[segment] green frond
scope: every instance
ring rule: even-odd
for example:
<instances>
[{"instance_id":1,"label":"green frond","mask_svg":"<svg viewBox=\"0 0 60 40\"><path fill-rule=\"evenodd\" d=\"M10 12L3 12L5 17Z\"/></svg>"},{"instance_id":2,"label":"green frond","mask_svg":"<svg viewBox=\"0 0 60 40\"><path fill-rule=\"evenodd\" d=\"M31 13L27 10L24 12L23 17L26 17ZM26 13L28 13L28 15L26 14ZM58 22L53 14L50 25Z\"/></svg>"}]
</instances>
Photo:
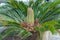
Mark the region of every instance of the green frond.
<instances>
[{"instance_id":1,"label":"green frond","mask_svg":"<svg viewBox=\"0 0 60 40\"><path fill-rule=\"evenodd\" d=\"M36 27L35 29L40 32L41 30L41 32L45 32L45 31L49 30L53 33L57 32L56 29L58 28L55 28L55 24L56 25L59 23L57 21L53 20L51 21L50 21L43 23L40 27Z\"/></svg>"},{"instance_id":2,"label":"green frond","mask_svg":"<svg viewBox=\"0 0 60 40\"><path fill-rule=\"evenodd\" d=\"M0 15L4 18L2 19L6 19L7 17L13 20L14 20L19 23L23 21L26 15L25 14L24 15L22 11L18 9L14 9L10 7L3 7L5 6L1 7L0 11ZM4 12L3 13L3 11L4 11Z\"/></svg>"},{"instance_id":3,"label":"green frond","mask_svg":"<svg viewBox=\"0 0 60 40\"><path fill-rule=\"evenodd\" d=\"M47 10L43 11L43 15L44 14L42 18L43 20L43 18L46 14L48 12L53 9L53 8L57 6L57 4L60 4L60 1L58 0L57 1L50 4L47 8Z\"/></svg>"},{"instance_id":4,"label":"green frond","mask_svg":"<svg viewBox=\"0 0 60 40\"><path fill-rule=\"evenodd\" d=\"M8 3L9 4L14 8L20 9L21 10L25 13L27 13L27 5L26 5L22 2L21 1L17 2L16 0L9 0L7 1Z\"/></svg>"},{"instance_id":5,"label":"green frond","mask_svg":"<svg viewBox=\"0 0 60 40\"><path fill-rule=\"evenodd\" d=\"M15 27L11 26L9 27L7 27L7 29L1 33L0 32L2 39L3 39L8 36L10 35L11 36L16 36L14 35L21 37L21 39L24 38L25 40L28 36L33 35L31 33L21 28L14 26ZM17 33L17 34L16 35L16 33Z\"/></svg>"},{"instance_id":6,"label":"green frond","mask_svg":"<svg viewBox=\"0 0 60 40\"><path fill-rule=\"evenodd\" d=\"M38 9L35 11L38 11L36 15L39 20L40 20L40 23L44 23L42 21L46 20L44 21L53 20L56 18L57 18L57 17L60 13L60 11L59 13L60 8L55 7L59 4L60 4L60 1L58 0L57 1L51 2L50 3L46 2L43 4L38 6ZM49 16L50 14L50 18ZM38 14L38 15L37 16L37 14Z\"/></svg>"}]
</instances>

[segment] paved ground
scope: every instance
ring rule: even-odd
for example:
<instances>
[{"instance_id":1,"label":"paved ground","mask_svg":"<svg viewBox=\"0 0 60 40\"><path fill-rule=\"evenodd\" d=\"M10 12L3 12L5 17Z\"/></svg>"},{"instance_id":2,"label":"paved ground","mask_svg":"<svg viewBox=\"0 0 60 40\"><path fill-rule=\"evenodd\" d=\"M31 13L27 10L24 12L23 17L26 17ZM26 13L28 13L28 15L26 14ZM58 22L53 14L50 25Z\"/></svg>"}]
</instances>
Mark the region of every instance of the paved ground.
<instances>
[{"instance_id":1,"label":"paved ground","mask_svg":"<svg viewBox=\"0 0 60 40\"><path fill-rule=\"evenodd\" d=\"M0 0L0 3L4 2L6 0Z\"/></svg>"},{"instance_id":2,"label":"paved ground","mask_svg":"<svg viewBox=\"0 0 60 40\"><path fill-rule=\"evenodd\" d=\"M4 31L6 28L7 27L0 27L0 33Z\"/></svg>"}]
</instances>

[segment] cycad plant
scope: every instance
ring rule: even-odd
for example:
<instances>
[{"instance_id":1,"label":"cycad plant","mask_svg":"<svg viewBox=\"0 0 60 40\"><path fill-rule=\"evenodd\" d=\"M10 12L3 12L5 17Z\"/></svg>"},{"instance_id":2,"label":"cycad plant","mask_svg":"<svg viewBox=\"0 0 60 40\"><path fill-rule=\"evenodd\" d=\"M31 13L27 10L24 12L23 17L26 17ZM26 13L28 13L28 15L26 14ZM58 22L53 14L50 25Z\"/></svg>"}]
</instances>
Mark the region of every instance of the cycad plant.
<instances>
[{"instance_id":1,"label":"cycad plant","mask_svg":"<svg viewBox=\"0 0 60 40\"><path fill-rule=\"evenodd\" d=\"M0 32L0 40L5 40L3 39L9 36L12 36L10 37L14 36L15 38L15 36L21 38L18 40L42 40L42 36L44 35L42 35L45 31L49 30L53 33L57 32L56 29L58 29L59 25L58 27L59 23L58 19L60 14L60 10L59 3L60 5L60 0L56 0L53 2L48 2L44 0L29 0L29 2L27 3L21 1L15 0L8 0L4 3L6 4L2 6L0 4L0 26L6 28L4 31ZM30 39L28 38L31 37ZM13 40L15 39L10 39Z\"/></svg>"}]
</instances>

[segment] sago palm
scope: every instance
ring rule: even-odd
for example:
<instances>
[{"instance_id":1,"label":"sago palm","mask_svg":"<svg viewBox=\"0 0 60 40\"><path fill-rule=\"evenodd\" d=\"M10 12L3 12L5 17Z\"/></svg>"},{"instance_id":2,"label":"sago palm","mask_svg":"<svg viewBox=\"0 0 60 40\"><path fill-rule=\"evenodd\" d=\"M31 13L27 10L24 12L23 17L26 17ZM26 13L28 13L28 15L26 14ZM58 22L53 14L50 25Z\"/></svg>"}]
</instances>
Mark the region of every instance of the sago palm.
<instances>
[{"instance_id":1,"label":"sago palm","mask_svg":"<svg viewBox=\"0 0 60 40\"><path fill-rule=\"evenodd\" d=\"M7 29L1 32L0 33L0 40L5 40L3 39L9 36L16 36L20 38L20 40L38 40L42 40L41 36L44 36L42 35L45 31L49 30L53 33L57 32L56 31L56 28L57 30L59 26L59 22L58 19L60 14L60 10L59 3L60 5L60 0L56 0L53 2L48 2L44 0L30 0L30 1L26 3L21 1L15 0L8 0L4 3L6 4L2 6L0 4L0 26L2 26ZM28 38L31 36L31 38L29 39Z\"/></svg>"}]
</instances>

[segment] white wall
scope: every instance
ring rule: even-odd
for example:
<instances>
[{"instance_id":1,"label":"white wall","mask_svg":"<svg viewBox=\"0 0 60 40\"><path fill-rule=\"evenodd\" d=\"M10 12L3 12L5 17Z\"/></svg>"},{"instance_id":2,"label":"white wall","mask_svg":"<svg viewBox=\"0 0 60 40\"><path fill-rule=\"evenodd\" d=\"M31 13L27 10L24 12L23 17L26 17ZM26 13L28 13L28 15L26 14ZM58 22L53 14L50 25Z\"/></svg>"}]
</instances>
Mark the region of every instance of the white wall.
<instances>
[{"instance_id":1,"label":"white wall","mask_svg":"<svg viewBox=\"0 0 60 40\"><path fill-rule=\"evenodd\" d=\"M58 32L54 34L53 35L50 31L46 31L43 36L43 40L60 40L60 36Z\"/></svg>"}]
</instances>

